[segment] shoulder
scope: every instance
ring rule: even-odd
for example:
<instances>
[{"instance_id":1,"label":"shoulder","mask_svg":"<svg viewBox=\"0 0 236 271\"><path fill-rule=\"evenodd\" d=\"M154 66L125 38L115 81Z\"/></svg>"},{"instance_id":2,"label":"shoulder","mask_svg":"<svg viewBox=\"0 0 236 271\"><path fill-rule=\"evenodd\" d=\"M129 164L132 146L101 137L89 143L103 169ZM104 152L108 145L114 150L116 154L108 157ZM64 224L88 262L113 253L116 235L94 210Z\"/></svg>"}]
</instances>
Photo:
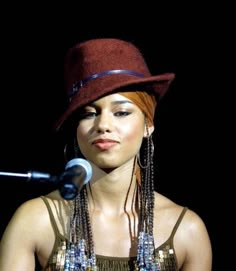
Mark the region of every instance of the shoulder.
<instances>
[{"instance_id":1,"label":"shoulder","mask_svg":"<svg viewBox=\"0 0 236 271\"><path fill-rule=\"evenodd\" d=\"M209 270L199 267L199 258L203 259L202 260L201 264L205 266L210 266L211 262L212 253L211 249L211 245L209 235L205 224L203 220L198 213L188 208L182 217L181 217L184 207L174 202L162 195L156 193L155 196L156 199L155 204L157 217L156 224L158 227L158 221L160 222L159 226L162 230L162 232L166 238L170 235L175 227L175 233L173 239L175 250L178 260L180 266L185 266L192 270L196 270L192 267L198 266L200 270Z\"/></svg>"},{"instance_id":2,"label":"shoulder","mask_svg":"<svg viewBox=\"0 0 236 271\"><path fill-rule=\"evenodd\" d=\"M38 197L26 201L22 203L21 204L15 211L7 226L7 231L16 232L20 232L30 234L32 234L32 236L37 235L34 233L39 233L39 231L49 224L49 216L47 207L42 199L42 197ZM56 197L56 192L53 192L46 196L47 197L49 201L53 200L56 202L60 202L60 199ZM59 206L59 203L54 204Z\"/></svg>"},{"instance_id":3,"label":"shoulder","mask_svg":"<svg viewBox=\"0 0 236 271\"><path fill-rule=\"evenodd\" d=\"M0 254L9 256L9 255L17 253L21 250L21 254L27 256L32 255L37 248L41 237L43 232L42 229L46 228L41 225L46 225L46 221L48 221L47 215L47 211L45 205L41 199L42 198L36 198L27 201L21 204L16 210L5 229L0 244Z\"/></svg>"},{"instance_id":4,"label":"shoulder","mask_svg":"<svg viewBox=\"0 0 236 271\"><path fill-rule=\"evenodd\" d=\"M183 221L181 222L181 226L179 230L179 235L181 238L184 243L185 241L186 246L189 246L189 241L191 241L191 244L196 244L200 242L208 242L209 238L206 226L202 218L194 211L190 209L188 209L184 217L183 216Z\"/></svg>"},{"instance_id":5,"label":"shoulder","mask_svg":"<svg viewBox=\"0 0 236 271\"><path fill-rule=\"evenodd\" d=\"M47 215L47 210L45 205L41 198L42 197L36 197L38 198L31 199L24 202L16 209L11 219L8 224L7 228L8 232L9 230L14 231L18 231L31 233L31 231L35 231L38 227L35 226L43 223ZM34 227L31 226L33 225Z\"/></svg>"},{"instance_id":6,"label":"shoulder","mask_svg":"<svg viewBox=\"0 0 236 271\"><path fill-rule=\"evenodd\" d=\"M210 269L212 261L212 250L210 238L205 223L202 219L197 213L192 210L188 209L180 225L174 241L176 249L176 253L179 257L183 256L183 264L186 269L187 270L191 269L195 270L194 268L197 267L196 270L211 270ZM201 263L199 263L199 259L201 259Z\"/></svg>"},{"instance_id":7,"label":"shoulder","mask_svg":"<svg viewBox=\"0 0 236 271\"><path fill-rule=\"evenodd\" d=\"M178 231L182 231L184 236L186 237L186 235L190 238L196 238L197 234L205 233L206 229L205 223L204 222L198 213L191 209L186 206L186 207L178 204L174 202L168 198L158 193L155 193L155 213L158 217L162 217L165 219L165 223L168 224L172 225L172 229L175 224L181 215L182 213L183 215L181 219ZM183 212L184 208L187 210L184 214Z\"/></svg>"},{"instance_id":8,"label":"shoulder","mask_svg":"<svg viewBox=\"0 0 236 271\"><path fill-rule=\"evenodd\" d=\"M165 196L159 193L155 192L155 209L154 207L155 216L159 217L159 219L163 218L165 222L166 225L167 221L171 224L175 223L180 215L184 208L184 206L178 204L173 201Z\"/></svg>"},{"instance_id":9,"label":"shoulder","mask_svg":"<svg viewBox=\"0 0 236 271\"><path fill-rule=\"evenodd\" d=\"M43 202L41 198L39 197L37 198L31 199L24 202L19 205L19 206L16 210L12 218L14 219L18 219L23 216L25 217L25 218L34 216L38 215L39 212L42 212L43 206Z\"/></svg>"}]
</instances>

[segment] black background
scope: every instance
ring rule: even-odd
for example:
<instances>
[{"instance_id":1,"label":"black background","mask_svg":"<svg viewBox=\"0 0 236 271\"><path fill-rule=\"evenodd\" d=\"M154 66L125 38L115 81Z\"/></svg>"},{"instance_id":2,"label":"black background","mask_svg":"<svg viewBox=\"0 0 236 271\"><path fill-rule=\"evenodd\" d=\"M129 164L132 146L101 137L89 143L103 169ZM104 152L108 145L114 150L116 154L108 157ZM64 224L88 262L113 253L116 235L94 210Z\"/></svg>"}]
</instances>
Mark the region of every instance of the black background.
<instances>
[{"instance_id":1,"label":"black background","mask_svg":"<svg viewBox=\"0 0 236 271\"><path fill-rule=\"evenodd\" d=\"M134 42L141 50L153 74L164 72L174 72L176 77L169 91L160 103L156 113L156 140L157 162L156 167L158 176L156 186L157 190L179 203L195 210L205 221L212 242L214 263L213 270L222 270L224 259L222 255L225 249L222 244L223 236L220 222L222 218L218 179L221 178L221 162L223 119L222 89L224 85L222 77L224 68L221 64L227 50L225 43L228 27L223 25L220 17L214 8L204 6L175 6L169 2L164 6L135 6L128 11L125 3L115 3L102 7L93 3L83 6L68 5L55 6L50 8L46 5L25 7L15 5L1 9L6 18L1 21L1 40L0 63L1 67L0 114L0 171L23 173L33 170L57 174L63 171L62 160L62 150L56 149L51 129L55 119L63 110L64 103L63 70L63 63L66 50L76 42L97 37L110 37L121 38ZM23 201L49 191L50 187L46 184L30 183L17 179L0 177L0 235L4 229L17 206Z\"/></svg>"}]
</instances>

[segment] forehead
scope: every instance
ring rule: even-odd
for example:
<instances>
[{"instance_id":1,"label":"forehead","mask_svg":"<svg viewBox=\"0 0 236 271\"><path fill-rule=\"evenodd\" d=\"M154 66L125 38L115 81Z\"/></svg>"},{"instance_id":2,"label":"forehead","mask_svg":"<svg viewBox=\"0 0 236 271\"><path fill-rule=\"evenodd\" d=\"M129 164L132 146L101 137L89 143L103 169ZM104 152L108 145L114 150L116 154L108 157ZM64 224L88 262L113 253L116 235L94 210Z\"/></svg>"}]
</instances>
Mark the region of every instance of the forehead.
<instances>
[{"instance_id":1,"label":"forehead","mask_svg":"<svg viewBox=\"0 0 236 271\"><path fill-rule=\"evenodd\" d=\"M114 93L116 94L110 94L100 98L90 103L92 106L93 104L96 105L108 103L112 104L123 103L130 103L134 104L131 100L124 96L120 94Z\"/></svg>"}]
</instances>

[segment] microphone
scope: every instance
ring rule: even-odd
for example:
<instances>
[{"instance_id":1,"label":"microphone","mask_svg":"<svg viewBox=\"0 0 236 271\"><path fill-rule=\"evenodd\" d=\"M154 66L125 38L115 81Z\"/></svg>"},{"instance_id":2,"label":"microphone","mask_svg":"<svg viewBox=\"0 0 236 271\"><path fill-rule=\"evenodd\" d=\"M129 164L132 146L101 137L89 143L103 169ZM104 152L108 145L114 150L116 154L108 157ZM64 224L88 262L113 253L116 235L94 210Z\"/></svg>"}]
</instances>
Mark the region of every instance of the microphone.
<instances>
[{"instance_id":1,"label":"microphone","mask_svg":"<svg viewBox=\"0 0 236 271\"><path fill-rule=\"evenodd\" d=\"M64 199L69 200L74 199L81 190L83 186L83 185L87 184L90 180L92 175L92 168L89 162L88 161L81 158L74 158L67 163L65 167L65 171L63 172L59 178L59 183L61 184L59 190L61 195Z\"/></svg>"}]
</instances>

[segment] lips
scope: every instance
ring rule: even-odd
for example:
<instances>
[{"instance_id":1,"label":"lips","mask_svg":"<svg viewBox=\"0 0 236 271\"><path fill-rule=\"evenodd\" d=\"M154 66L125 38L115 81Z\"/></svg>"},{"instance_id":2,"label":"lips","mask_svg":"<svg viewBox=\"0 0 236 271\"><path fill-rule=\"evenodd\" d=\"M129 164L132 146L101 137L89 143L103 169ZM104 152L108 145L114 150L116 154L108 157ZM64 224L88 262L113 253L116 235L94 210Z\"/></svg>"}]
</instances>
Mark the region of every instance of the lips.
<instances>
[{"instance_id":1,"label":"lips","mask_svg":"<svg viewBox=\"0 0 236 271\"><path fill-rule=\"evenodd\" d=\"M98 149L103 150L107 150L115 146L115 144L116 146L118 142L114 140L106 139L99 139L94 141L93 140L93 145L97 147Z\"/></svg>"}]
</instances>

